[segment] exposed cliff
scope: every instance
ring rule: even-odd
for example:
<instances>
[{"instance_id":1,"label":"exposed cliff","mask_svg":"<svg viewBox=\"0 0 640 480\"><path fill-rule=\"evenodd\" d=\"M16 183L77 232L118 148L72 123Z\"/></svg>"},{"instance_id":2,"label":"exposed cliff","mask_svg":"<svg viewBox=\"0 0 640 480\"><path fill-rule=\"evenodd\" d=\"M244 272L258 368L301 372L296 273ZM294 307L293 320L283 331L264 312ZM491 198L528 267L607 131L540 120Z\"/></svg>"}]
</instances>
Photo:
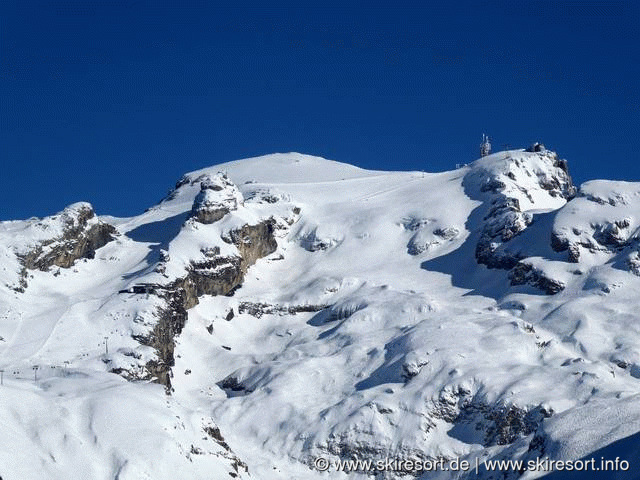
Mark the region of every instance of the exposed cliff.
<instances>
[{"instance_id":1,"label":"exposed cliff","mask_svg":"<svg viewBox=\"0 0 640 480\"><path fill-rule=\"evenodd\" d=\"M55 265L64 268L70 268L79 258L93 258L96 250L114 239L117 230L112 226L97 219L91 205L87 203L78 203L68 207L58 215L47 218L36 224L34 228L52 221L59 223L62 230L53 237L43 239L28 252L19 254L23 265L29 269L36 269L44 271Z\"/></svg>"},{"instance_id":2,"label":"exposed cliff","mask_svg":"<svg viewBox=\"0 0 640 480\"><path fill-rule=\"evenodd\" d=\"M248 224L222 231L218 238L207 238L208 247L203 247L184 267L184 273L168 283L152 286L151 290L164 300L163 306L157 308L157 322L149 334L138 338L141 343L153 347L158 357L147 362L145 367L150 377L165 385L169 393L171 389L171 368L174 364L175 339L181 332L187 320L187 310L197 305L201 296L231 295L242 283L248 268L258 260L274 252L278 246L274 235L276 222L272 217L252 225ZM236 186L223 174L218 174L212 178L208 176L200 176L201 190L196 196L187 224L194 221L207 225L217 222L237 209L242 203L242 197ZM161 259L163 273L171 260L170 253L166 253ZM221 247L225 244L233 247L237 253L226 253L229 247L221 254Z\"/></svg>"}]
</instances>

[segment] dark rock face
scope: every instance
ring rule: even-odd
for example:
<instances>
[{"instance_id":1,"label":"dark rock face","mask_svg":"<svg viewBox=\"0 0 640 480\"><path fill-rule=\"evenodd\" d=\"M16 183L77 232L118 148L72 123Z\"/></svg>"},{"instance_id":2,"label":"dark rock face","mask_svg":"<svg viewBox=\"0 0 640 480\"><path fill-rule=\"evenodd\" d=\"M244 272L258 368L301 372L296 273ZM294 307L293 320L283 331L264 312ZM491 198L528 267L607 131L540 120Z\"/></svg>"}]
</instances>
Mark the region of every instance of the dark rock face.
<instances>
[{"instance_id":1,"label":"dark rock face","mask_svg":"<svg viewBox=\"0 0 640 480\"><path fill-rule=\"evenodd\" d=\"M232 231L223 240L234 244L240 252L240 256L221 256L219 247L204 252L206 260L192 263L188 269L187 275L164 287L160 295L166 300L166 306L157 312L158 322L149 336L138 340L144 344L153 347L157 353L158 360L147 363L146 369L150 377L159 383L165 385L168 393L171 391L171 368L175 363L174 358L175 338L182 332L188 316L187 310L198 304L198 298L204 295L231 295L242 283L247 269L259 259L274 252L277 248L272 220L267 220L255 225L246 225L237 230Z\"/></svg>"},{"instance_id":2,"label":"dark rock face","mask_svg":"<svg viewBox=\"0 0 640 480\"><path fill-rule=\"evenodd\" d=\"M201 178L201 189L195 199L192 207L191 216L198 222L204 224L211 224L221 219L230 212L237 209L242 204L243 200L242 196L235 184L223 173L219 173L213 177L205 176Z\"/></svg>"},{"instance_id":3,"label":"dark rock face","mask_svg":"<svg viewBox=\"0 0 640 480\"><path fill-rule=\"evenodd\" d=\"M306 251L313 252L324 251L332 247L341 241L340 240L333 238L326 237L328 238L323 237L318 234L317 228L305 233L301 238L300 236L300 244Z\"/></svg>"},{"instance_id":4,"label":"dark rock face","mask_svg":"<svg viewBox=\"0 0 640 480\"><path fill-rule=\"evenodd\" d=\"M240 256L225 257L219 255L219 249L213 249L205 253L206 260L192 263L188 270L187 276L174 282L171 288L184 290L186 295L184 304L187 309L197 305L199 297L203 295L228 295L241 285L248 268L261 258L273 253L277 248L277 243L274 236L274 221L270 219L255 225L245 225L239 229L229 232L228 236L224 236L222 240L228 243L232 243L239 250Z\"/></svg>"},{"instance_id":5,"label":"dark rock face","mask_svg":"<svg viewBox=\"0 0 640 480\"><path fill-rule=\"evenodd\" d=\"M421 254L427 250L428 246L423 244L421 244L415 241L415 236L408 242L407 247L407 252L409 255L416 256Z\"/></svg>"},{"instance_id":6,"label":"dark rock face","mask_svg":"<svg viewBox=\"0 0 640 480\"><path fill-rule=\"evenodd\" d=\"M243 273L246 272L246 268L254 264L256 260L272 253L277 249L277 243L274 236L274 230L275 222L272 218L255 225L246 225L239 229L230 232L221 238L227 243L231 243L237 247L243 260Z\"/></svg>"},{"instance_id":7,"label":"dark rock face","mask_svg":"<svg viewBox=\"0 0 640 480\"><path fill-rule=\"evenodd\" d=\"M114 239L117 230L111 225L99 222L89 225L89 221L96 216L90 204L83 204L74 210L74 216L68 215L64 219L64 228L61 236L44 241L31 251L24 255L19 256L25 268L46 271L53 265L68 269L75 261L81 258L94 258L96 250Z\"/></svg>"},{"instance_id":8,"label":"dark rock face","mask_svg":"<svg viewBox=\"0 0 640 480\"><path fill-rule=\"evenodd\" d=\"M446 227L442 228L438 228L433 231L433 234L444 239L445 240L450 240L456 238L459 234L460 233L458 229L454 227Z\"/></svg>"},{"instance_id":9,"label":"dark rock face","mask_svg":"<svg viewBox=\"0 0 640 480\"><path fill-rule=\"evenodd\" d=\"M554 412L541 406L529 408L523 408L516 405L503 403L489 404L477 398L471 397L467 391L461 390L449 392L444 392L435 404L433 416L454 424L454 429L450 432L455 432L456 428L465 425L473 425L478 437L475 441L487 447L499 445L509 445L521 438L539 431L545 419L551 417Z\"/></svg>"},{"instance_id":10,"label":"dark rock face","mask_svg":"<svg viewBox=\"0 0 640 480\"><path fill-rule=\"evenodd\" d=\"M223 381L218 382L218 386L224 390L228 390L232 392L243 394L247 394L252 393L252 389L244 385L234 376L229 376L222 380Z\"/></svg>"},{"instance_id":11,"label":"dark rock face","mask_svg":"<svg viewBox=\"0 0 640 480\"><path fill-rule=\"evenodd\" d=\"M487 192L496 194L503 190L507 184L497 178L493 177L488 177L482 184L480 190L482 192Z\"/></svg>"},{"instance_id":12,"label":"dark rock face","mask_svg":"<svg viewBox=\"0 0 640 480\"><path fill-rule=\"evenodd\" d=\"M174 354L175 342L175 337L180 334L186 323L188 315L185 305L186 294L184 290L178 289L167 291L164 295L166 302L166 307L159 309L158 314L159 320L150 335L140 340L142 344L153 347L157 353L158 360L152 360L146 364L147 379L151 378L158 383L165 385L168 394L171 390L171 369L175 364Z\"/></svg>"},{"instance_id":13,"label":"dark rock face","mask_svg":"<svg viewBox=\"0 0 640 480\"><path fill-rule=\"evenodd\" d=\"M222 219L225 215L229 213L229 209L224 207L218 208L209 208L200 206L196 207L194 204L194 209L192 213L193 218L200 223L206 224L210 224Z\"/></svg>"},{"instance_id":14,"label":"dark rock face","mask_svg":"<svg viewBox=\"0 0 640 480\"><path fill-rule=\"evenodd\" d=\"M536 142L532 144L525 150L528 152L542 152L546 150L544 144L537 142Z\"/></svg>"},{"instance_id":15,"label":"dark rock face","mask_svg":"<svg viewBox=\"0 0 640 480\"><path fill-rule=\"evenodd\" d=\"M512 405L508 406L502 405L492 406L471 403L463 406L455 421L457 423L473 423L481 418L487 424L484 441L484 446L505 445L513 443L520 437L530 435L536 431L544 419L550 417L551 413L540 407L528 410Z\"/></svg>"},{"instance_id":16,"label":"dark rock face","mask_svg":"<svg viewBox=\"0 0 640 480\"><path fill-rule=\"evenodd\" d=\"M243 269L244 263L242 257L228 257L216 256L201 262L193 262L189 268L187 276L175 281L172 285L172 289L183 290L185 293L184 306L187 309L191 308L198 304L198 297L205 295L227 295L233 292L242 282L246 268Z\"/></svg>"},{"instance_id":17,"label":"dark rock face","mask_svg":"<svg viewBox=\"0 0 640 480\"><path fill-rule=\"evenodd\" d=\"M86 231L77 233L73 232L68 232L61 238L42 245L22 258L24 264L26 268L46 271L52 266L58 266L64 268L70 268L76 260L83 258L93 259L95 255L95 250L105 245L113 239L116 232L115 228L111 225L102 223L92 226ZM45 254L43 247L50 247Z\"/></svg>"},{"instance_id":18,"label":"dark rock face","mask_svg":"<svg viewBox=\"0 0 640 480\"><path fill-rule=\"evenodd\" d=\"M262 315L281 314L279 315L285 314L294 315L298 313L318 312L328 307L328 305L288 305L290 306L268 304L266 303L241 302L238 307L238 312L241 314L246 313L259 319Z\"/></svg>"},{"instance_id":19,"label":"dark rock face","mask_svg":"<svg viewBox=\"0 0 640 480\"><path fill-rule=\"evenodd\" d=\"M541 290L550 295L556 294L565 288L564 282L546 276L543 272L529 264L519 262L510 272L509 277L512 285L520 285L529 284Z\"/></svg>"},{"instance_id":20,"label":"dark rock face","mask_svg":"<svg viewBox=\"0 0 640 480\"><path fill-rule=\"evenodd\" d=\"M490 268L512 269L522 257L497 250L500 245L507 242L522 232L532 223L533 218L530 214L521 212L519 201L514 198L503 197L497 200L484 219L485 224L481 235L476 247L475 255L478 263L483 264Z\"/></svg>"},{"instance_id":21,"label":"dark rock face","mask_svg":"<svg viewBox=\"0 0 640 480\"><path fill-rule=\"evenodd\" d=\"M565 251L570 247L570 243L567 238L560 235L555 231L552 231L551 236L551 241L550 241L552 249L556 252L561 252Z\"/></svg>"}]
</instances>

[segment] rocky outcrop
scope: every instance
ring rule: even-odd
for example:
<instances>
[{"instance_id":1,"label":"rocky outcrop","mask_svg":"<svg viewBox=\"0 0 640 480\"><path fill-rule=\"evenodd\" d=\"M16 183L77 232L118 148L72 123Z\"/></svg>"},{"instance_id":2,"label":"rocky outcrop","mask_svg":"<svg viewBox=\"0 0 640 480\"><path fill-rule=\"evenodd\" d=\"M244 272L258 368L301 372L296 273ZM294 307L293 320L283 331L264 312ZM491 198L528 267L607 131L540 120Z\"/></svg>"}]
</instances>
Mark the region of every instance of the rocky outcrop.
<instances>
[{"instance_id":1,"label":"rocky outcrop","mask_svg":"<svg viewBox=\"0 0 640 480\"><path fill-rule=\"evenodd\" d=\"M617 250L626 247L628 244L630 233L629 228L631 224L631 220L627 218L622 219L596 226L594 234L594 239L601 245L611 250Z\"/></svg>"},{"instance_id":2,"label":"rocky outcrop","mask_svg":"<svg viewBox=\"0 0 640 480\"><path fill-rule=\"evenodd\" d=\"M274 234L275 219L268 219L256 225L245 225L239 229L232 230L227 234L222 236L222 240L237 247L243 260L241 267L244 273L248 267L254 264L256 260L272 253L276 250L277 244Z\"/></svg>"},{"instance_id":3,"label":"rocky outcrop","mask_svg":"<svg viewBox=\"0 0 640 480\"><path fill-rule=\"evenodd\" d=\"M217 426L211 422L203 426L203 430L207 436L207 437L224 449L224 457L231 461L231 466L234 472L229 472L230 478L236 478L240 472L249 473L248 465L238 457L232 450L222 435L218 426ZM194 452L200 454L200 452Z\"/></svg>"},{"instance_id":4,"label":"rocky outcrop","mask_svg":"<svg viewBox=\"0 0 640 480\"><path fill-rule=\"evenodd\" d=\"M277 305L264 303L248 302L245 301L240 303L238 307L238 313L242 314L245 313L260 319L264 315L295 315L299 313L308 313L321 311L329 307L326 305L316 305L312 304L298 305Z\"/></svg>"},{"instance_id":5,"label":"rocky outcrop","mask_svg":"<svg viewBox=\"0 0 640 480\"><path fill-rule=\"evenodd\" d=\"M219 220L232 211L236 210L243 202L242 194L234 183L230 181L224 173L219 173L213 177L205 176L200 178L201 182L200 184L201 190L195 198L192 208L191 215L197 222L204 224L210 224Z\"/></svg>"},{"instance_id":6,"label":"rocky outcrop","mask_svg":"<svg viewBox=\"0 0 640 480\"><path fill-rule=\"evenodd\" d=\"M418 353L414 351L408 353L405 357L402 363L401 371L401 376L404 381L407 382L418 375L424 366L426 366L429 362L425 355L418 354Z\"/></svg>"},{"instance_id":7,"label":"rocky outcrop","mask_svg":"<svg viewBox=\"0 0 640 480\"><path fill-rule=\"evenodd\" d=\"M521 258L518 254L513 254L498 247L507 242L522 232L533 222L533 216L521 211L518 199L505 197L498 198L489 212L484 218L484 228L476 246L475 255L478 263L483 264L490 268L510 269L514 267Z\"/></svg>"},{"instance_id":8,"label":"rocky outcrop","mask_svg":"<svg viewBox=\"0 0 640 480\"><path fill-rule=\"evenodd\" d=\"M187 275L173 282L170 287L173 290L181 290L185 292L184 305L187 310L198 304L198 297L205 295L228 295L241 285L248 268L261 258L273 253L278 246L274 236L274 221L270 219L254 225L245 225L222 236L222 240L235 246L239 252L239 256L221 256L219 246L203 251L204 260L192 261L187 270Z\"/></svg>"},{"instance_id":9,"label":"rocky outcrop","mask_svg":"<svg viewBox=\"0 0 640 480\"><path fill-rule=\"evenodd\" d=\"M418 231L412 236L407 245L407 253L414 256L431 250L441 245L454 240L459 236L459 229L455 227L440 227L435 229L430 232L421 226L414 229Z\"/></svg>"},{"instance_id":10,"label":"rocky outcrop","mask_svg":"<svg viewBox=\"0 0 640 480\"><path fill-rule=\"evenodd\" d=\"M230 232L221 239L226 242L233 243L239 251L239 256L221 256L219 247L215 247L202 252L205 259L191 262L186 275L162 287L159 294L165 301L166 306L159 309L157 313L158 321L153 330L148 336L138 339L142 344L154 347L158 358L147 363L146 368L149 375L157 382L165 385L167 392L171 392L171 369L175 363L174 358L175 338L182 332L188 316L187 310L198 304L198 298L204 295L231 295L242 283L248 268L260 258L275 252L277 245L274 235L273 220L269 219L254 225L246 225Z\"/></svg>"},{"instance_id":11,"label":"rocky outcrop","mask_svg":"<svg viewBox=\"0 0 640 480\"><path fill-rule=\"evenodd\" d=\"M184 306L187 310L198 304L198 297L205 295L227 295L232 293L242 282L247 267L242 257L235 256L227 257L213 254L204 261L192 262L185 277L179 279L172 283L171 288L175 290L181 290L185 292Z\"/></svg>"},{"instance_id":12,"label":"rocky outcrop","mask_svg":"<svg viewBox=\"0 0 640 480\"><path fill-rule=\"evenodd\" d=\"M572 263L587 261L599 263L604 259L610 259L616 268L635 272L634 252L640 248L640 226L637 213L640 203L640 197L637 184L617 181L596 180L583 183L577 196L555 216L551 237L551 245L555 252L566 252L567 260Z\"/></svg>"},{"instance_id":13,"label":"rocky outcrop","mask_svg":"<svg viewBox=\"0 0 640 480\"><path fill-rule=\"evenodd\" d=\"M60 214L52 218L61 223L62 231L60 235L42 241L30 251L18 256L25 268L46 271L53 266L68 268L72 266L76 260L83 258L94 258L96 250L114 239L116 232L115 227L96 219L94 211L91 205L87 203L79 203L68 207Z\"/></svg>"},{"instance_id":14,"label":"rocky outcrop","mask_svg":"<svg viewBox=\"0 0 640 480\"><path fill-rule=\"evenodd\" d=\"M324 251L333 247L342 242L342 239L332 235L328 235L319 231L318 226L312 229L300 234L298 238L300 244L306 251L313 252Z\"/></svg>"},{"instance_id":15,"label":"rocky outcrop","mask_svg":"<svg viewBox=\"0 0 640 480\"><path fill-rule=\"evenodd\" d=\"M471 196L482 200L487 206L482 217L478 239L475 248L475 256L478 263L490 268L509 270L518 269L511 273L512 284L529 283L541 287L546 291L554 291L561 286L551 279L547 279L536 270L521 263L528 253L522 247L511 247L512 240L524 232L534 221L534 215L530 212L540 209L559 208L576 194L565 160L559 159L557 155L536 143L536 147L527 152L504 152L479 160L475 168L471 170L465 179L465 187ZM568 245L561 238L552 236L551 241L554 249L567 249Z\"/></svg>"},{"instance_id":16,"label":"rocky outcrop","mask_svg":"<svg viewBox=\"0 0 640 480\"><path fill-rule=\"evenodd\" d=\"M439 398L434 404L434 411L432 415L456 426L471 425L479 438L471 440L486 447L511 444L520 438L530 435L539 430L544 420L552 416L554 411L539 405L534 407L524 408L517 405L498 402L491 404L473 396L467 390L459 388L445 388L441 393Z\"/></svg>"},{"instance_id":17,"label":"rocky outcrop","mask_svg":"<svg viewBox=\"0 0 640 480\"><path fill-rule=\"evenodd\" d=\"M288 202L292 201L290 195L270 188L260 187L245 192L245 198L247 202L262 204L274 204L283 201Z\"/></svg>"},{"instance_id":18,"label":"rocky outcrop","mask_svg":"<svg viewBox=\"0 0 640 480\"><path fill-rule=\"evenodd\" d=\"M547 294L552 295L561 291L565 288L565 284L559 280L547 276L543 271L524 262L520 262L510 271L509 276L512 286L529 284L543 291Z\"/></svg>"},{"instance_id":19,"label":"rocky outcrop","mask_svg":"<svg viewBox=\"0 0 640 480\"><path fill-rule=\"evenodd\" d=\"M539 142L535 142L529 146L526 150L528 152L543 152L546 150L545 145Z\"/></svg>"},{"instance_id":20,"label":"rocky outcrop","mask_svg":"<svg viewBox=\"0 0 640 480\"><path fill-rule=\"evenodd\" d=\"M541 149L531 153L517 153L512 158L510 153L497 154L486 160L480 160L478 166L465 177L465 187L471 194L480 197L489 205L483 217L479 239L475 251L477 262L490 268L511 269L523 258L519 253L510 252L506 245L511 240L523 232L533 221L533 216L522 207L523 202L531 204L531 208L535 208L535 197L542 195L552 199L568 200L575 196L576 190L569 174L566 161L558 158L557 154Z\"/></svg>"},{"instance_id":21,"label":"rocky outcrop","mask_svg":"<svg viewBox=\"0 0 640 480\"><path fill-rule=\"evenodd\" d=\"M637 239L632 236L631 221L628 217L620 219L608 221L600 223L590 224L587 232L581 228L574 227L570 231L564 230L553 230L551 238L551 245L555 252L568 252L568 261L572 263L579 263L581 252L585 251L593 254L600 252L611 254L619 252L632 244Z\"/></svg>"},{"instance_id":22,"label":"rocky outcrop","mask_svg":"<svg viewBox=\"0 0 640 480\"><path fill-rule=\"evenodd\" d=\"M637 276L640 276L640 252L634 250L629 256L627 260L627 266L630 272Z\"/></svg>"},{"instance_id":23,"label":"rocky outcrop","mask_svg":"<svg viewBox=\"0 0 640 480\"><path fill-rule=\"evenodd\" d=\"M166 306L157 311L158 321L150 335L137 339L144 345L154 347L158 358L148 362L145 366L146 374L144 379L151 379L165 386L167 393L171 392L171 369L175 364L174 354L175 340L185 326L188 315L186 307L186 291L179 289L165 291L162 295L166 302Z\"/></svg>"},{"instance_id":24,"label":"rocky outcrop","mask_svg":"<svg viewBox=\"0 0 640 480\"><path fill-rule=\"evenodd\" d=\"M539 452L543 450L545 438L543 431L544 422L554 414L552 410L541 405L525 407L500 401L491 404L479 396L472 395L469 391L459 387L445 387L439 398L430 401L428 409L422 413L422 428L427 438L437 430L446 430L447 435L467 444L475 446L482 445L485 449L489 449L499 459L515 445L529 445L529 451ZM439 454L437 449L429 455L427 450L408 445L386 443L384 435L376 435L372 427L353 424L345 431L338 431L330 433L325 440L316 443L315 448L324 456L331 455L346 460L358 458L383 458L391 456L398 458L409 458L421 462L438 463L444 468L455 459ZM393 410L372 402L361 407L373 411L366 416L393 414ZM405 478L405 475L419 476L421 472L400 469L383 478ZM237 390L236 395L248 394L248 392ZM435 433L436 438L443 433ZM509 458L508 452L505 458Z\"/></svg>"}]
</instances>

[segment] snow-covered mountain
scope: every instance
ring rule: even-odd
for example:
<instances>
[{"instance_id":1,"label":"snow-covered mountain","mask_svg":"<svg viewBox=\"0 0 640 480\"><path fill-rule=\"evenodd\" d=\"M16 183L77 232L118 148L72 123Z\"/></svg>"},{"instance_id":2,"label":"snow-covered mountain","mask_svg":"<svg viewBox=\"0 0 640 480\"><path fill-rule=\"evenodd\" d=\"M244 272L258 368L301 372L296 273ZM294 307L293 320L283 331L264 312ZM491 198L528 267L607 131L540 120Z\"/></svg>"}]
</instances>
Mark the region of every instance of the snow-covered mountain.
<instances>
[{"instance_id":1,"label":"snow-covered mountain","mask_svg":"<svg viewBox=\"0 0 640 480\"><path fill-rule=\"evenodd\" d=\"M545 471L488 470L485 460L570 460L618 456L632 464L630 471L606 472L606 478L637 478L633 465L640 451L640 183L593 181L574 188L565 161L545 150L512 150L486 156L462 168L441 173L367 171L348 165L302 154L278 154L226 163L185 175L163 201L134 218L98 217L88 203L73 204L55 216L0 223L0 424L0 475L2 479L182 479L463 478L537 478ZM334 462L353 458L379 460L388 458L480 464L479 470L417 472L407 468L340 473ZM318 457L332 462L326 472L318 471Z\"/></svg>"}]
</instances>

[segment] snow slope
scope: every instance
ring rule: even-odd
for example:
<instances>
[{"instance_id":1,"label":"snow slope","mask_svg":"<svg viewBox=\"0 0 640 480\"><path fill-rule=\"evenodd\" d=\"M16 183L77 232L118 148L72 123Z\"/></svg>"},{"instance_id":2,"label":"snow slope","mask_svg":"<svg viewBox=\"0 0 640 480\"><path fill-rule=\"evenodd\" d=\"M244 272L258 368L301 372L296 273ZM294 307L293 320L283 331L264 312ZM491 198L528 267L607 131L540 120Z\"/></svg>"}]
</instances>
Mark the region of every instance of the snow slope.
<instances>
[{"instance_id":1,"label":"snow slope","mask_svg":"<svg viewBox=\"0 0 640 480\"><path fill-rule=\"evenodd\" d=\"M367 171L349 165L300 154L277 154L223 164L186 174L164 200L135 218L93 217L80 223L73 212L88 212L87 204L73 205L55 217L0 223L0 364L5 382L0 388L0 423L9 434L1 438L0 473L3 479L54 478L246 478L269 479L370 478L376 472L317 471L314 459L386 458L460 459L581 459L619 443L625 452L637 452L636 436L640 431L640 331L637 320L640 261L638 230L640 183L596 181L574 189L565 163L553 153L515 150L487 156L461 169L440 173ZM522 472L484 470L477 472L386 472L384 478L518 478ZM93 241L95 225L112 225L116 231L105 244ZM545 472L524 472L525 479L539 477Z\"/></svg>"}]
</instances>

